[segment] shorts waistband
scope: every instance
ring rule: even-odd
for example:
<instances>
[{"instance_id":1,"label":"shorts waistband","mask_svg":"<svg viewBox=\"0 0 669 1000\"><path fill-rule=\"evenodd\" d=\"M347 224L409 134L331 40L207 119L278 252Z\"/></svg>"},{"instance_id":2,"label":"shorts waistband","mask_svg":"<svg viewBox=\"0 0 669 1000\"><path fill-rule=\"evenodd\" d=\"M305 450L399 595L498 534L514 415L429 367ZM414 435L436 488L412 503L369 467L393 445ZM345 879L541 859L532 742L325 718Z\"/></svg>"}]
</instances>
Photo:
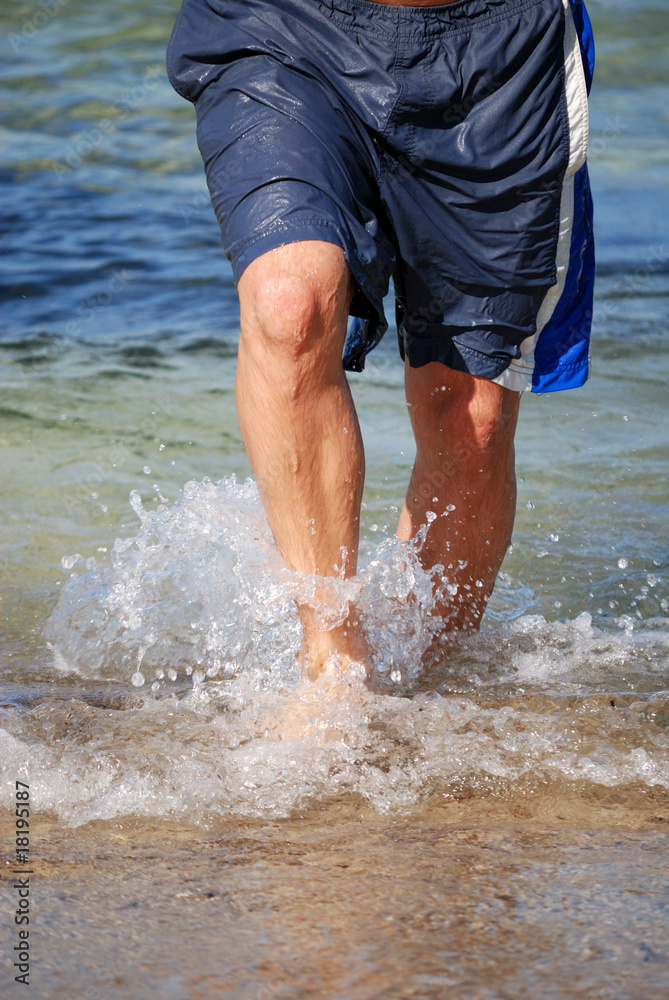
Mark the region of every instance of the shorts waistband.
<instances>
[{"instance_id":1,"label":"shorts waistband","mask_svg":"<svg viewBox=\"0 0 669 1000\"><path fill-rule=\"evenodd\" d=\"M414 34L438 34L470 30L474 26L502 20L525 9L544 2L546 0L457 0L453 3L434 6L398 6L366 0L311 0L327 11L327 15L343 29L353 31L367 31L384 36Z\"/></svg>"}]
</instances>

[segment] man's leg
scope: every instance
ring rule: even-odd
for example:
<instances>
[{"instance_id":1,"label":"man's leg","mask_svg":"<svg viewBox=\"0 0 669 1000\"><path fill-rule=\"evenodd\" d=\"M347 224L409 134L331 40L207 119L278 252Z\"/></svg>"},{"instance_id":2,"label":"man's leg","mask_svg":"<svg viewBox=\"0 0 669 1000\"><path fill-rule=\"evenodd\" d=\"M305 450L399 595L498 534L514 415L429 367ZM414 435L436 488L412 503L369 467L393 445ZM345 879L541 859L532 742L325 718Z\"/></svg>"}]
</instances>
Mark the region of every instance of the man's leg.
<instances>
[{"instance_id":1,"label":"man's leg","mask_svg":"<svg viewBox=\"0 0 669 1000\"><path fill-rule=\"evenodd\" d=\"M237 408L243 440L276 543L287 564L296 570L325 577L355 575L357 564L359 519L364 477L364 455L359 425L341 359L354 283L342 249L322 240L290 243L261 255L246 268L238 284L241 324L236 385ZM298 608L305 632L303 651L309 678L317 677L329 655L336 649L345 665L352 659L368 663L368 653L357 628L354 608L346 622L327 632L318 631L310 605ZM326 581L319 597L327 597Z\"/></svg>"},{"instance_id":2,"label":"man's leg","mask_svg":"<svg viewBox=\"0 0 669 1000\"><path fill-rule=\"evenodd\" d=\"M438 515L431 525L419 557L427 570L439 562L445 566L445 576L457 585L457 594L445 594L435 611L445 619L447 628L477 628L510 541L515 511L516 491L513 443L519 407L520 395L485 379L454 371L437 362L415 369L405 366L407 403L418 450L397 532L399 538L411 539L425 523L428 510Z\"/></svg>"}]
</instances>

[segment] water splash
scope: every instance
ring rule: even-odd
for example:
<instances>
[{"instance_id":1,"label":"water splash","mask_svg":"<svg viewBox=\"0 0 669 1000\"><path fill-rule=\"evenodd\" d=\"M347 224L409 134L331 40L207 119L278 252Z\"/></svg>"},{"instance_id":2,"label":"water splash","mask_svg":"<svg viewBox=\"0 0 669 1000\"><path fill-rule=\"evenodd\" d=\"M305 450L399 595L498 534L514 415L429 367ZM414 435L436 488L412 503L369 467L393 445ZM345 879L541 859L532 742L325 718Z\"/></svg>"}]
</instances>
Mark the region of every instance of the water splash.
<instances>
[{"instance_id":1,"label":"water splash","mask_svg":"<svg viewBox=\"0 0 669 1000\"><path fill-rule=\"evenodd\" d=\"M430 796L448 800L491 795L510 801L533 794L557 801L560 790L628 788L669 790L669 697L663 690L669 670L669 631L666 618L644 622L626 617L596 623L587 612L563 623L524 613L510 621L490 621L482 634L450 636L433 654L432 669L426 673L422 660L432 637L428 615L434 601L430 580L417 559L422 536L412 545L384 536L354 579L331 580L342 606L354 599L368 633L382 694L372 694L358 678L333 671L313 685L301 679L296 663L301 634L294 598L323 580L289 572L277 554L254 483L230 479L187 483L180 501L147 511L136 493L130 498L141 525L136 535L116 541L108 564L73 573L45 630L54 653L54 682L74 684L74 696L64 702L41 696L5 717L0 735L3 762L11 778L22 775L30 743L30 779L36 803L72 825L127 814L186 817L199 821L211 815L284 816L312 801L353 793L381 812L413 809ZM507 577L501 590L514 590Z\"/></svg>"},{"instance_id":2,"label":"water splash","mask_svg":"<svg viewBox=\"0 0 669 1000\"><path fill-rule=\"evenodd\" d=\"M145 510L138 493L131 493L131 504L141 523L137 535L115 541L109 567L94 567L83 575L72 574L44 631L56 651L58 668L84 677L131 681L139 686L169 669L181 676L201 673L208 678L242 674L259 688L297 682L296 654L302 637L295 601L311 601L321 627L331 627L345 618L350 601L360 607L380 674L388 674L399 665L404 673L412 674L430 637L424 623L434 602L430 580L416 557L424 538L420 533L415 544L386 537L355 578L329 577L327 603L314 596L322 588L323 578L291 572L282 562L269 530L255 485L250 479L239 485L233 475L219 482L186 483L183 497L170 508L162 504L155 510ZM71 568L76 557L65 558Z\"/></svg>"}]
</instances>

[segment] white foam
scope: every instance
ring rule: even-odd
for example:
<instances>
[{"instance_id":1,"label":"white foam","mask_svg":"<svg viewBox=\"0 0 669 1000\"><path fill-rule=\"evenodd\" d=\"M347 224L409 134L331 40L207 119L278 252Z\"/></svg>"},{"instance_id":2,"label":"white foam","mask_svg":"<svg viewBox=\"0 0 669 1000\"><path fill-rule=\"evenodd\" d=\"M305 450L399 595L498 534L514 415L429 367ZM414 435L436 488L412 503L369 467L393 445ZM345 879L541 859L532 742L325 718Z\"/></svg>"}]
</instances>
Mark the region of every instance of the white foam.
<instances>
[{"instance_id":1,"label":"white foam","mask_svg":"<svg viewBox=\"0 0 669 1000\"><path fill-rule=\"evenodd\" d=\"M642 693L663 686L668 664L669 632L666 619L646 623L625 619L596 624L588 613L561 623L528 614L508 623L490 622L482 634L456 638L438 670L438 691L425 690L420 658L430 639L431 586L412 545L383 537L353 581L334 580L342 601L356 598L387 694L373 696L357 678L333 673L314 685L301 681L295 660L301 634L293 596L311 583L284 568L268 530L254 484L229 480L188 484L174 507L145 511L137 495L131 500L141 522L137 536L116 541L109 564L72 576L46 629L54 652L54 681L74 673L82 700L43 703L5 716L0 741L5 793L28 758L35 808L54 811L70 825L128 814L203 819L210 815L284 816L308 802L350 792L382 812L410 809L428 794L490 793L519 781L536 790L555 780L610 787L628 783L669 788L668 697ZM641 691L623 713L592 697L602 691L635 690ZM523 698L534 691L548 694L547 706ZM119 691L125 692L125 707L118 708ZM110 690L109 707L99 691Z\"/></svg>"}]
</instances>

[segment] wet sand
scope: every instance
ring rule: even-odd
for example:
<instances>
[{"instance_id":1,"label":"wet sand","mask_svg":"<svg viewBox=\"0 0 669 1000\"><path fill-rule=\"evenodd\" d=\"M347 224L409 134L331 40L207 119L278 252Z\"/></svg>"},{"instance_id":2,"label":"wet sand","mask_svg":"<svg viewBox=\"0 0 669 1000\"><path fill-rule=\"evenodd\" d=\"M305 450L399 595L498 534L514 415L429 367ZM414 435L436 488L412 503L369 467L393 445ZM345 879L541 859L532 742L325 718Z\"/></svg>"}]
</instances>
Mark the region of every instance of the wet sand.
<instances>
[{"instance_id":1,"label":"wet sand","mask_svg":"<svg viewBox=\"0 0 669 1000\"><path fill-rule=\"evenodd\" d=\"M205 828L167 822L121 821L68 829L40 820L34 830L31 997L39 998L199 1000L203 998L418 998L468 1000L503 998L660 998L669 990L669 928L666 917L669 850L669 802L657 796L644 808L625 808L618 788L617 803L564 802L556 807L478 799L430 805L420 815L383 817L350 800L339 800L288 820L216 822ZM13 945L12 929L2 922L2 988L15 990L7 957ZM3 913L11 912L13 896L10 881L2 883ZM3 823L3 844L11 844L11 827ZM12 856L3 855L6 873Z\"/></svg>"}]
</instances>

